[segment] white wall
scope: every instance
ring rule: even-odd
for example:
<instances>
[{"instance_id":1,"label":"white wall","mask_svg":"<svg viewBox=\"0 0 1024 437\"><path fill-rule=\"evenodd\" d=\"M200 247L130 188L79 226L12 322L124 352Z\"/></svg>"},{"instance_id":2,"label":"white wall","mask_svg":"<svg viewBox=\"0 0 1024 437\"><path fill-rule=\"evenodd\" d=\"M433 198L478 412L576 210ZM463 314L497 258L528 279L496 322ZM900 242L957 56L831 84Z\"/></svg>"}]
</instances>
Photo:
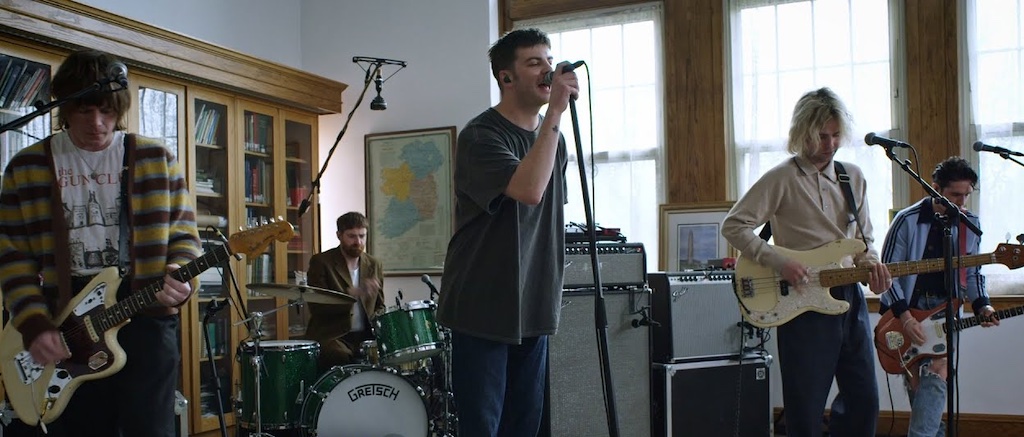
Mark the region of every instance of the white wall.
<instances>
[{"instance_id":1,"label":"white wall","mask_svg":"<svg viewBox=\"0 0 1024 437\"><path fill-rule=\"evenodd\" d=\"M486 51L497 36L496 1L436 0L335 1L331 0L303 0L301 35L304 68L313 73L339 80L349 85L343 96L344 114L321 117L320 142L323 161L362 90L365 73L352 60L353 55L404 60L409 64L384 84L382 94L389 107L384 111L371 111L368 104L376 94L372 83L328 166L321 184L320 206L321 210L322 248L337 246L335 218L351 210L365 212L364 135L374 133L448 126L455 126L459 132L467 121L491 105L490 95L493 82ZM390 297L401 288L405 300L427 299L430 291L417 277L390 277L385 279L385 291ZM398 68L385 66L384 77Z\"/></svg>"},{"instance_id":2,"label":"white wall","mask_svg":"<svg viewBox=\"0 0 1024 437\"><path fill-rule=\"evenodd\" d=\"M78 0L78 2L136 20L264 59L301 69L302 53L299 37L301 0Z\"/></svg>"}]
</instances>

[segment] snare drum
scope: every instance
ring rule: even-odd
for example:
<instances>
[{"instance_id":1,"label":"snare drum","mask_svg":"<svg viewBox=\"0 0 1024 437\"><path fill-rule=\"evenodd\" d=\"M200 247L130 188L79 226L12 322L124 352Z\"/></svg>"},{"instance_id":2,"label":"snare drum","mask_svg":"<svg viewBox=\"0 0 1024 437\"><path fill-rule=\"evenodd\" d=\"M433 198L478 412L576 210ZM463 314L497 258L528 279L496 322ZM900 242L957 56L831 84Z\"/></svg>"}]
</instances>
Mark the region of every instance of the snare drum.
<instances>
[{"instance_id":1,"label":"snare drum","mask_svg":"<svg viewBox=\"0 0 1024 437\"><path fill-rule=\"evenodd\" d=\"M429 431L423 391L396 374L395 370L375 368L363 365L334 366L313 385L303 404L301 415L303 427L309 436L330 437L341 436L384 437L388 436L425 437Z\"/></svg>"},{"instance_id":2,"label":"snare drum","mask_svg":"<svg viewBox=\"0 0 1024 437\"><path fill-rule=\"evenodd\" d=\"M317 360L320 348L318 342L306 340L272 340L259 343L262 356L260 386L260 421L262 429L290 429L299 427L302 403L308 389L317 377ZM247 429L256 429L256 380L252 362L255 352L254 342L248 341L239 346L239 350L237 355L241 371L241 396L238 414L239 425Z\"/></svg>"},{"instance_id":3,"label":"snare drum","mask_svg":"<svg viewBox=\"0 0 1024 437\"><path fill-rule=\"evenodd\" d=\"M378 344L381 362L385 364L396 364L419 360L439 354L443 349L443 345L438 328L434 320L436 304L431 300L410 301L400 307L393 307L382 314L378 313L374 321L374 329Z\"/></svg>"}]
</instances>

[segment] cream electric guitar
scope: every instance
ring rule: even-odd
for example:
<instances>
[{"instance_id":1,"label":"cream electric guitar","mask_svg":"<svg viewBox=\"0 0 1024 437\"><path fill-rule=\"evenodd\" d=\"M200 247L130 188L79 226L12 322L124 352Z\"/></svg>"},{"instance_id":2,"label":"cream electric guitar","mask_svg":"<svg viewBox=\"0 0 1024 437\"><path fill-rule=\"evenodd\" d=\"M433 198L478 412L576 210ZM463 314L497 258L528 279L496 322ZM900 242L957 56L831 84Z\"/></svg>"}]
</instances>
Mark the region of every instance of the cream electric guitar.
<instances>
[{"instance_id":1,"label":"cream electric guitar","mask_svg":"<svg viewBox=\"0 0 1024 437\"><path fill-rule=\"evenodd\" d=\"M774 246L775 251L808 267L809 271L809 283L795 287L787 282L773 269L763 266L748 258L742 256L737 262L734 283L734 289L744 318L752 325L763 328L779 326L807 311L812 311L827 314L842 314L849 309L849 303L833 298L829 292L830 288L869 280L871 270L867 267L844 267L840 264L843 259L864 251L866 247L861 240L842 239L808 251L797 251ZM987 264L1000 263L1014 270L1024 264L1024 245L999 244L993 253L954 257L954 268L973 267ZM944 259L899 262L886 264L893 277L942 271L944 267Z\"/></svg>"},{"instance_id":2,"label":"cream electric guitar","mask_svg":"<svg viewBox=\"0 0 1024 437\"><path fill-rule=\"evenodd\" d=\"M22 336L9 322L5 327L0 342L0 369L9 402L21 420L32 427L40 423L48 424L59 417L78 386L88 381L105 378L121 370L126 362L126 353L117 342L117 331L142 309L158 304L155 295L163 288L162 280L152 283L121 301L116 301L116 293L121 281L117 267L108 267L100 272L84 289L73 298L55 322L71 354L69 359L43 366L35 362L24 348ZM262 254L272 241L288 242L294 234L293 226L284 220L234 234L229 238L227 243L200 257L170 274L180 281L189 281L204 271L223 262L233 255L242 254L251 257Z\"/></svg>"}]
</instances>

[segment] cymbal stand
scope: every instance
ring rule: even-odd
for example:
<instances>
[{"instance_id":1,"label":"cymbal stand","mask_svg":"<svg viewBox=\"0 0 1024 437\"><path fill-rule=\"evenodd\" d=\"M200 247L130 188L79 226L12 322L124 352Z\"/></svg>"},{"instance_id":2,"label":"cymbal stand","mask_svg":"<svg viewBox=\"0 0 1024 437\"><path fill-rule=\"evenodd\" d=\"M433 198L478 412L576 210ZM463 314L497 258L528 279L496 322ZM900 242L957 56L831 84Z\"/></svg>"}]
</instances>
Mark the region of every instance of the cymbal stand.
<instances>
[{"instance_id":1,"label":"cymbal stand","mask_svg":"<svg viewBox=\"0 0 1024 437\"><path fill-rule=\"evenodd\" d=\"M254 350L251 362L255 377L255 393L254 397L255 407L255 413L256 433L249 436L252 437L274 437L270 434L262 432L261 403L262 353L260 347L260 340L262 336L263 312L256 311L251 313L250 321L252 321L254 345Z\"/></svg>"},{"instance_id":2,"label":"cymbal stand","mask_svg":"<svg viewBox=\"0 0 1024 437\"><path fill-rule=\"evenodd\" d=\"M451 353L451 333L449 329L445 328L441 328L441 334L444 338L443 350L440 356L443 365L442 384L443 420L443 428L441 437L454 437L457 429L457 417L452 407L454 398L453 391L451 386L452 382Z\"/></svg>"}]
</instances>

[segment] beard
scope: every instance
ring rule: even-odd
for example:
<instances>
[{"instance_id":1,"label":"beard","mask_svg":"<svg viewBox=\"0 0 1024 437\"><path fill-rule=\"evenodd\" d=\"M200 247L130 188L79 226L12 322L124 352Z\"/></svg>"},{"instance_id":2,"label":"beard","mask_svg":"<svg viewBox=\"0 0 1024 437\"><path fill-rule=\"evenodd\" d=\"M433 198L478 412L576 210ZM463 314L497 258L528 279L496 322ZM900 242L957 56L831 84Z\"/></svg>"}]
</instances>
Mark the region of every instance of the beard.
<instances>
[{"instance_id":1,"label":"beard","mask_svg":"<svg viewBox=\"0 0 1024 437\"><path fill-rule=\"evenodd\" d=\"M343 246L342 250L345 255L350 258L357 258L363 253L364 249L361 245L355 244L357 245L353 245Z\"/></svg>"}]
</instances>

